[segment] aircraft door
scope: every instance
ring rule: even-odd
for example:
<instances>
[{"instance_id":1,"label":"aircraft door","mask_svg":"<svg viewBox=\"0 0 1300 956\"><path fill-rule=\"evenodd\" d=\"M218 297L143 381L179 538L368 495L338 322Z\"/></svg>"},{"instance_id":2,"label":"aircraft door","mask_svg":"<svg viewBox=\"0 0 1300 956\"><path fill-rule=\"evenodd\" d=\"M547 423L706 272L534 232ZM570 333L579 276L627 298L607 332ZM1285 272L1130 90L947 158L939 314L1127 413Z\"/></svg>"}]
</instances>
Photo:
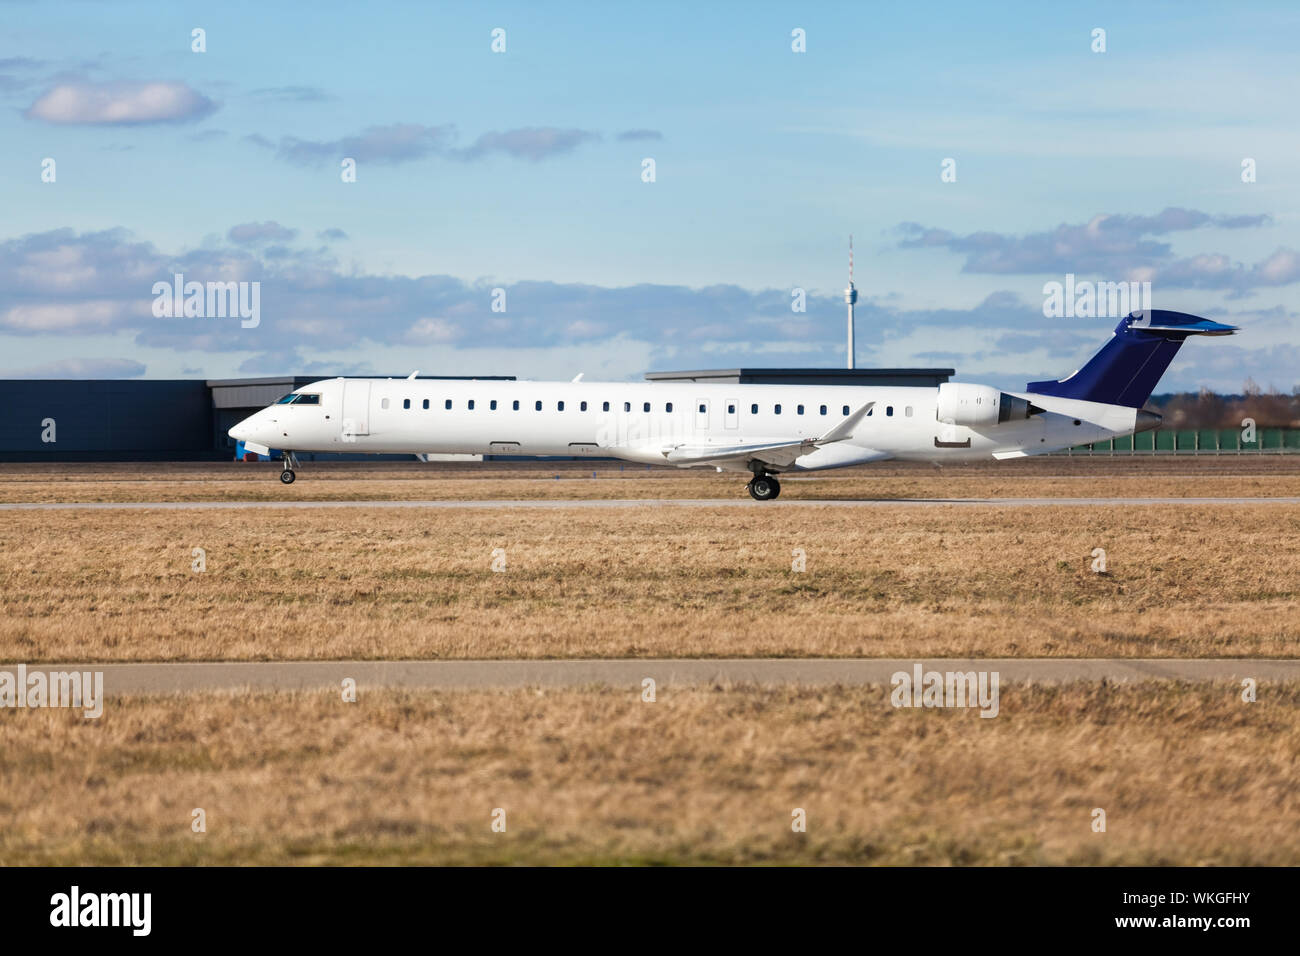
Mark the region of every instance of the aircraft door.
<instances>
[{"instance_id":1,"label":"aircraft door","mask_svg":"<svg viewBox=\"0 0 1300 956\"><path fill-rule=\"evenodd\" d=\"M724 424L727 429L736 429L738 426L738 401L734 399L728 399L725 403L725 409Z\"/></svg>"},{"instance_id":2,"label":"aircraft door","mask_svg":"<svg viewBox=\"0 0 1300 956\"><path fill-rule=\"evenodd\" d=\"M709 413L709 403L707 399L696 399L696 419L695 424L697 430L706 431L709 427L710 422Z\"/></svg>"},{"instance_id":3,"label":"aircraft door","mask_svg":"<svg viewBox=\"0 0 1300 956\"><path fill-rule=\"evenodd\" d=\"M368 380L356 380L344 379L343 407L341 429L341 437L344 442L353 440L358 436L370 435L369 424L370 396L372 383Z\"/></svg>"}]
</instances>

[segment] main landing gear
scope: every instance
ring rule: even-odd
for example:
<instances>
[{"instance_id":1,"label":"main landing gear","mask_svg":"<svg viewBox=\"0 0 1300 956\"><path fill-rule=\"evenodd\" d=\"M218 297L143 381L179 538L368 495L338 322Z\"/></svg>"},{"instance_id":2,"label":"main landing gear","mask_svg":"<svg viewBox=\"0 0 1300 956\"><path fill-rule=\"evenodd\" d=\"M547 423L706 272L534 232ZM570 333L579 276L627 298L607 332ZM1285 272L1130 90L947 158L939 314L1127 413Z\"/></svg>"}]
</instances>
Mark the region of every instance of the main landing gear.
<instances>
[{"instance_id":1,"label":"main landing gear","mask_svg":"<svg viewBox=\"0 0 1300 956\"><path fill-rule=\"evenodd\" d=\"M286 450L283 454L284 466L280 476L281 482L287 485L293 483L296 477L295 468L300 466L295 454Z\"/></svg>"},{"instance_id":2,"label":"main landing gear","mask_svg":"<svg viewBox=\"0 0 1300 956\"><path fill-rule=\"evenodd\" d=\"M764 472L756 471L754 476L748 484L747 488L750 494L755 500L764 501L774 500L780 495L780 484L777 478Z\"/></svg>"}]
</instances>

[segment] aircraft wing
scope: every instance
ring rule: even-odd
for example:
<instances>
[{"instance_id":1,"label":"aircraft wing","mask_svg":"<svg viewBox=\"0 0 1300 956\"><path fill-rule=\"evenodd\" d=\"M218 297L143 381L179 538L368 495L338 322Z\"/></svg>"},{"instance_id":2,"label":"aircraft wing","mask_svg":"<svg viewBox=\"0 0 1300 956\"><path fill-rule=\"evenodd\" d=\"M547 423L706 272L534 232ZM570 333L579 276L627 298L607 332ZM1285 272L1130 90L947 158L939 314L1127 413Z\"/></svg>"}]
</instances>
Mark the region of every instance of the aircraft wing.
<instances>
[{"instance_id":1,"label":"aircraft wing","mask_svg":"<svg viewBox=\"0 0 1300 956\"><path fill-rule=\"evenodd\" d=\"M760 461L777 467L788 467L796 458L815 449L815 443L812 439L804 441L726 445L678 445L662 451L667 462L677 464L700 464L718 461L743 459Z\"/></svg>"},{"instance_id":2,"label":"aircraft wing","mask_svg":"<svg viewBox=\"0 0 1300 956\"><path fill-rule=\"evenodd\" d=\"M799 456L811 453L820 446L852 438L854 431L873 406L873 402L866 404L818 438L760 443L725 445L712 444L698 445L681 444L665 448L663 454L667 462L677 464L702 464L732 460L757 461L777 467L790 467Z\"/></svg>"}]
</instances>

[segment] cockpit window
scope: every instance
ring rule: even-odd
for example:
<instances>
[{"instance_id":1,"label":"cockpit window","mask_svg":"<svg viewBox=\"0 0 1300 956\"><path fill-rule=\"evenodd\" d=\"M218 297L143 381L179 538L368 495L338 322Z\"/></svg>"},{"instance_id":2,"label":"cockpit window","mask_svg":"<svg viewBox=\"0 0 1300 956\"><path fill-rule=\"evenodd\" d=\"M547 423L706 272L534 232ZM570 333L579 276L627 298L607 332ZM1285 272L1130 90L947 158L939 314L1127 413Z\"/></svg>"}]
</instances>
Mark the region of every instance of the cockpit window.
<instances>
[{"instance_id":1,"label":"cockpit window","mask_svg":"<svg viewBox=\"0 0 1300 956\"><path fill-rule=\"evenodd\" d=\"M316 393L290 393L279 399L275 404L280 405L296 404L301 405L320 405L320 394Z\"/></svg>"}]
</instances>

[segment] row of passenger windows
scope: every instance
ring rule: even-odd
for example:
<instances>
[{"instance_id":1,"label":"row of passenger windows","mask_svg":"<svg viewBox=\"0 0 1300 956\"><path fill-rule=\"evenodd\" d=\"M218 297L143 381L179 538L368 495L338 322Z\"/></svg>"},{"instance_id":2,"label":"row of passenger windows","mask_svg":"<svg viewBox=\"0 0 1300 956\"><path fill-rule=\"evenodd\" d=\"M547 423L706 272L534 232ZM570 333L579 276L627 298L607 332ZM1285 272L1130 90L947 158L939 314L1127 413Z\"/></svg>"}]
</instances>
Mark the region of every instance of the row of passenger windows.
<instances>
[{"instance_id":1,"label":"row of passenger windows","mask_svg":"<svg viewBox=\"0 0 1300 956\"><path fill-rule=\"evenodd\" d=\"M781 415L783 411L783 405L778 403L772 406L773 414ZM828 405L818 405L818 413L823 416L828 415ZM565 400L556 401L556 410L563 412L566 408ZM643 402L641 406L643 412L650 413L652 406L651 402ZM488 409L494 411L498 409L498 400L489 400ZM466 403L467 410L474 410L476 406L475 399L468 399ZM633 402L623 402L623 412L632 412ZM726 405L728 415L736 415L736 404ZM800 404L795 406L795 414L805 415L805 406ZM600 404L602 412L610 412L611 403L606 401ZM913 417L913 406L905 406L904 417ZM894 414L894 406L885 406L885 415L891 418ZM707 403L701 403L698 407L699 414L706 414L708 409ZM588 402L582 400L579 404L579 411L589 411ZM674 406L673 402L667 402L664 406L665 413L672 413ZM412 406L412 399L403 399L402 407L409 410ZM453 401L447 398L444 402L444 409L449 410L453 409ZM850 413L850 405L843 405L840 413L847 417ZM759 414L759 404L751 404L750 413L755 415ZM390 406L390 400L384 397L381 401L381 407L387 410ZM537 399L534 403L534 409L540 412L543 408L543 402ZM519 411L521 404L519 400L512 400L512 410ZM431 404L429 399L424 399L421 406L425 409L429 409ZM872 416L874 407L867 412L868 417Z\"/></svg>"}]
</instances>

